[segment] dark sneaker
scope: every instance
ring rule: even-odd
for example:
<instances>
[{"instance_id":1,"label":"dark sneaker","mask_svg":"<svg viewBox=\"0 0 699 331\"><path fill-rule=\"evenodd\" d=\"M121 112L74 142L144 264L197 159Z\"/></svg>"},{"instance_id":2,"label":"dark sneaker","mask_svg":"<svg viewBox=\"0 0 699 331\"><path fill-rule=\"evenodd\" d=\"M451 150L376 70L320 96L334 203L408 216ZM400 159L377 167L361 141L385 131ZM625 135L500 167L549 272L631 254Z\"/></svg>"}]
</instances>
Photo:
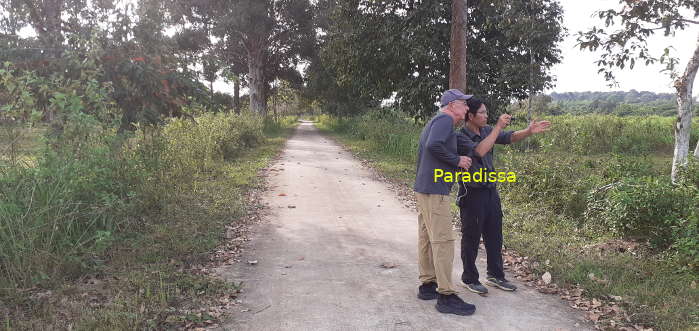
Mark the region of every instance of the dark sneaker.
<instances>
[{"instance_id":1,"label":"dark sneaker","mask_svg":"<svg viewBox=\"0 0 699 331\"><path fill-rule=\"evenodd\" d=\"M514 291L518 288L516 286L512 284L504 278L487 277L486 279L486 283L487 285L496 287L506 291Z\"/></svg>"},{"instance_id":2,"label":"dark sneaker","mask_svg":"<svg viewBox=\"0 0 699 331\"><path fill-rule=\"evenodd\" d=\"M460 298L455 294L448 295L438 294L438 301L436 305L436 309L442 313L447 313L466 316L474 313L476 309L474 305L466 303Z\"/></svg>"},{"instance_id":3,"label":"dark sneaker","mask_svg":"<svg viewBox=\"0 0 699 331\"><path fill-rule=\"evenodd\" d=\"M433 282L428 282L430 283L425 283L419 286L417 298L424 300L432 300L437 299L437 283Z\"/></svg>"},{"instance_id":4,"label":"dark sneaker","mask_svg":"<svg viewBox=\"0 0 699 331\"><path fill-rule=\"evenodd\" d=\"M488 289L480 283L463 283L463 286L469 290L470 291L476 293L480 295L486 294L488 293Z\"/></svg>"}]
</instances>

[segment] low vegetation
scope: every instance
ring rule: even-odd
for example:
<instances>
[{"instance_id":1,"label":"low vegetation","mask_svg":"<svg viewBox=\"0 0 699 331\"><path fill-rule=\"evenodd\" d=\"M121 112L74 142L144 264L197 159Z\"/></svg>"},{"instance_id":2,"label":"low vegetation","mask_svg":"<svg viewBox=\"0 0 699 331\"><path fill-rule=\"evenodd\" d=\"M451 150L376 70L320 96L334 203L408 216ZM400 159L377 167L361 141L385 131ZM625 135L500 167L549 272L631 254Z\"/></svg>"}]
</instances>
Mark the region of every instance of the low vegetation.
<instances>
[{"instance_id":1,"label":"low vegetation","mask_svg":"<svg viewBox=\"0 0 699 331\"><path fill-rule=\"evenodd\" d=\"M191 267L206 262L210 251L221 243L225 226L241 218L246 210L243 200L245 192L258 184L257 173L279 149L295 119L264 121L258 116L208 113L193 119L172 119L162 126L145 126L130 134L117 134L116 130L86 121L70 121L66 131L75 132L74 139L65 134L59 144L50 138L42 139L41 132L48 130L12 128L12 134L20 138L2 147L0 166L0 326L7 329L158 329L213 320L217 317L192 313L189 308L203 306L208 300L228 294L235 295L237 287L204 275L189 272Z\"/></svg>"}]
</instances>

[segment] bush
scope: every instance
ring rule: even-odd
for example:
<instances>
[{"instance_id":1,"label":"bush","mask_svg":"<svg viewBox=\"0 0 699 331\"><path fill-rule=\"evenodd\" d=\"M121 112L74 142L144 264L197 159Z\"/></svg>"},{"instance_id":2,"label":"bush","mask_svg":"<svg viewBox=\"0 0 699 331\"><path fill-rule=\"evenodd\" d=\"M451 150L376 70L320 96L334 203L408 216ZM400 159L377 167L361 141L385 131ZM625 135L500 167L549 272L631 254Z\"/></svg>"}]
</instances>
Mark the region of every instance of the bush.
<instances>
[{"instance_id":1,"label":"bush","mask_svg":"<svg viewBox=\"0 0 699 331\"><path fill-rule=\"evenodd\" d=\"M251 116L218 115L206 114L194 121L181 119L172 120L165 128L143 127L128 139L116 134L115 130L102 128L89 114L75 113L67 123L62 135L48 140L35 165L30 167L13 166L0 171L0 288L28 287L58 282L63 279L75 277L100 264L104 250L117 238L131 231L139 231L142 224L129 223L130 215L141 215L175 195L173 190L187 190L195 178L207 177L221 167L214 163L233 158L262 142L262 119Z\"/></svg>"},{"instance_id":2,"label":"bush","mask_svg":"<svg viewBox=\"0 0 699 331\"><path fill-rule=\"evenodd\" d=\"M587 221L593 224L601 224L618 236L647 238L655 248L666 248L673 244L676 239L673 235L687 222L697 206L697 200L699 196L695 187L684 185L673 185L667 178L643 177L641 178L626 178L619 182L608 185L590 195L587 209L585 215Z\"/></svg>"},{"instance_id":3,"label":"bush","mask_svg":"<svg viewBox=\"0 0 699 331\"><path fill-rule=\"evenodd\" d=\"M162 139L166 142L166 149L163 153L163 161L169 168L169 176L185 181L191 180L195 176L210 174L215 168L215 162L233 159L242 152L259 144L263 140L262 119L252 115L206 114L198 118L196 122L186 119L174 119L164 127Z\"/></svg>"},{"instance_id":4,"label":"bush","mask_svg":"<svg viewBox=\"0 0 699 331\"><path fill-rule=\"evenodd\" d=\"M81 146L80 157L69 157L61 151L46 149L40 157L37 165L31 168L23 167L12 168L0 174L0 271L3 287L28 286L59 281L63 277L77 276L85 269L100 263L98 256L108 246L131 204L135 185L143 179L143 173L138 171L127 161L115 157L103 139L93 137Z\"/></svg>"},{"instance_id":5,"label":"bush","mask_svg":"<svg viewBox=\"0 0 699 331\"><path fill-rule=\"evenodd\" d=\"M699 269L699 214L695 209L695 213L685 221L680 222L675 228L673 235L675 239L674 247L680 255L681 261L693 269Z\"/></svg>"},{"instance_id":6,"label":"bush","mask_svg":"<svg viewBox=\"0 0 699 331\"><path fill-rule=\"evenodd\" d=\"M600 160L589 160L581 161L579 157L573 156L563 156L553 157L547 154L533 153L524 153L505 149L504 152L496 153L501 164L496 164L498 171L514 171L517 175L517 183L501 185L501 191L516 202L524 202L537 201L550 208L555 212L574 218L581 217L586 207L585 198L590 189L596 186L601 180L596 174L600 165Z\"/></svg>"},{"instance_id":7,"label":"bush","mask_svg":"<svg viewBox=\"0 0 699 331\"><path fill-rule=\"evenodd\" d=\"M694 158L690 154L688 162L687 167L683 169L679 172L679 177L681 181L687 185L692 185L699 188L699 159Z\"/></svg>"},{"instance_id":8,"label":"bush","mask_svg":"<svg viewBox=\"0 0 699 331\"><path fill-rule=\"evenodd\" d=\"M615 182L627 178L634 177L638 178L647 176L660 175L666 176L669 172L670 168L656 169L654 161L654 156L646 155L639 156L623 154L613 154L608 157L602 158L598 164L599 174L604 178L607 183Z\"/></svg>"},{"instance_id":9,"label":"bush","mask_svg":"<svg viewBox=\"0 0 699 331\"><path fill-rule=\"evenodd\" d=\"M670 153L673 149L674 143L674 136L673 131L674 125L673 118L653 116L638 116L621 117L610 115L587 115L579 116L566 115L562 116L550 116L545 118L553 123L551 130L545 134L528 138L528 144L540 147L543 151L550 152L559 151L584 155L610 153L630 155L654 152ZM527 127L525 121L520 121L510 129ZM699 136L699 127L695 127L691 136Z\"/></svg>"},{"instance_id":10,"label":"bush","mask_svg":"<svg viewBox=\"0 0 699 331\"><path fill-rule=\"evenodd\" d=\"M379 152L413 161L415 160L422 126L415 123L402 113L391 109L375 109L361 116L343 119L324 115L320 118L320 126L338 133L345 134L349 134L351 137L366 141Z\"/></svg>"}]
</instances>

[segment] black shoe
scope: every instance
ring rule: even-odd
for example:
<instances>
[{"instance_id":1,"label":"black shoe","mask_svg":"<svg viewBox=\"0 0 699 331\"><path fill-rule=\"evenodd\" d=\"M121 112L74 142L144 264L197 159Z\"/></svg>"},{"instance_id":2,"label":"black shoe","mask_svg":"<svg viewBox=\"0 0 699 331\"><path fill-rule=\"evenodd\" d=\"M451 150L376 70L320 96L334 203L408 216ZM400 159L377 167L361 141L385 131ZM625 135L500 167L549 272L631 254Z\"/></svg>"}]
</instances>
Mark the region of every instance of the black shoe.
<instances>
[{"instance_id":1,"label":"black shoe","mask_svg":"<svg viewBox=\"0 0 699 331\"><path fill-rule=\"evenodd\" d=\"M432 300L437 299L437 283L433 282L428 282L430 283L425 283L419 286L417 298L424 300Z\"/></svg>"},{"instance_id":2,"label":"black shoe","mask_svg":"<svg viewBox=\"0 0 699 331\"><path fill-rule=\"evenodd\" d=\"M506 291L514 291L518 288L516 286L512 284L504 278L487 277L486 280L486 284L492 286L499 288Z\"/></svg>"},{"instance_id":3,"label":"black shoe","mask_svg":"<svg viewBox=\"0 0 699 331\"><path fill-rule=\"evenodd\" d=\"M474 313L476 309L474 305L466 303L460 298L455 294L448 295L438 294L438 301L436 305L436 309L442 313L448 313L466 316Z\"/></svg>"},{"instance_id":4,"label":"black shoe","mask_svg":"<svg viewBox=\"0 0 699 331\"><path fill-rule=\"evenodd\" d=\"M480 283L463 283L463 286L466 287L469 291L482 295L482 294L486 294L488 293L488 289Z\"/></svg>"}]
</instances>

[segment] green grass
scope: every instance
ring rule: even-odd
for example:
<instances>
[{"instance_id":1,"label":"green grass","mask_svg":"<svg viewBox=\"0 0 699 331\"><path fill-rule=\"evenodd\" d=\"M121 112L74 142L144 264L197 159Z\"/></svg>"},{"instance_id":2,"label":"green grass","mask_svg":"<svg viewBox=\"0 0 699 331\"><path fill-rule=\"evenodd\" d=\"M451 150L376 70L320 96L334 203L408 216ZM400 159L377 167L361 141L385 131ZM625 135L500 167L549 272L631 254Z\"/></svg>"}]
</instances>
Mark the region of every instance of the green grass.
<instances>
[{"instance_id":1,"label":"green grass","mask_svg":"<svg viewBox=\"0 0 699 331\"><path fill-rule=\"evenodd\" d=\"M504 225L504 245L541 264L533 270L538 276L548 271L552 274L555 282L562 286L579 284L586 290L585 295L594 298L602 298L609 295L619 296L633 303L628 308L632 322L639 325L654 326L664 330L688 329L699 326L699 316L697 308L699 304L699 289L692 289L690 285L692 281L699 281L696 274L686 270L682 270L680 265L674 263L671 256L641 248L635 254L605 251L601 253L589 245L602 244L612 239L610 235L592 235L579 230L571 220L546 208L542 208L539 203L526 204L512 201L507 195L503 193ZM610 280L606 284L591 280L587 275L593 272L597 278ZM551 261L547 266L542 261Z\"/></svg>"},{"instance_id":2,"label":"green grass","mask_svg":"<svg viewBox=\"0 0 699 331\"><path fill-rule=\"evenodd\" d=\"M0 125L0 169L15 165L19 163L32 163L36 160L35 153L41 148L40 138L47 129L42 127L36 128L24 127L12 125Z\"/></svg>"},{"instance_id":3,"label":"green grass","mask_svg":"<svg viewBox=\"0 0 699 331\"><path fill-rule=\"evenodd\" d=\"M577 127L580 142L565 135L576 130L575 123L582 118L567 117L553 119L555 125L562 119L564 130L550 137L542 137L530 144L539 150L524 151L521 145L496 147L496 167L503 171L515 171L518 175L518 183L505 183L499 186L503 201L505 246L540 263L533 271L539 276L548 270L552 275L555 282L562 286L578 284L585 288L585 295L591 298L601 298L609 295L620 296L630 302L627 306L632 322L664 330L699 329L699 289L689 287L692 282L699 283L699 273L688 268L672 251L654 250L643 244L635 254L593 250L590 245L602 244L618 237L586 223L584 216L588 192L610 182L641 176L668 177L671 158L667 153L666 141L671 129L660 132L644 131L652 135L659 135L627 153L611 154L627 144L644 138L635 132L619 139L594 140L617 127L623 127L622 132L631 132L630 128L651 127L667 124L668 119L643 120L638 122L633 118L611 121L609 127L604 126L605 118L600 116L590 117L595 123ZM369 160L375 168L396 182L411 188L414 182L416 139L422 127L399 117L378 119L374 113L361 117L342 120L323 116L318 126L325 133L335 138L360 157ZM390 135L402 135L403 147L385 143ZM586 155L584 146L596 140L595 155ZM589 272L609 281L605 284L589 279ZM645 153L648 148L659 148L658 153ZM558 145L551 145L554 139L564 140Z\"/></svg>"},{"instance_id":4,"label":"green grass","mask_svg":"<svg viewBox=\"0 0 699 331\"><path fill-rule=\"evenodd\" d=\"M296 122L292 118L264 125L265 138L256 146L237 152L233 158L213 158L201 174L192 176L186 184L165 182L145 193L166 194L166 199L157 198L157 203L145 205L150 207L128 215L128 219L118 224L123 227L102 252L95 252L89 268L75 276L63 279L56 279L40 287L0 289L0 329L22 330L27 329L59 329L94 330L172 329L188 325L204 325L218 320L220 316L199 311L222 297L235 297L239 284L230 284L209 276L188 272L189 268L206 263L210 252L224 241L225 226L239 220L251 206L246 206L243 198L246 192L262 184L257 175L281 149Z\"/></svg>"}]
</instances>

